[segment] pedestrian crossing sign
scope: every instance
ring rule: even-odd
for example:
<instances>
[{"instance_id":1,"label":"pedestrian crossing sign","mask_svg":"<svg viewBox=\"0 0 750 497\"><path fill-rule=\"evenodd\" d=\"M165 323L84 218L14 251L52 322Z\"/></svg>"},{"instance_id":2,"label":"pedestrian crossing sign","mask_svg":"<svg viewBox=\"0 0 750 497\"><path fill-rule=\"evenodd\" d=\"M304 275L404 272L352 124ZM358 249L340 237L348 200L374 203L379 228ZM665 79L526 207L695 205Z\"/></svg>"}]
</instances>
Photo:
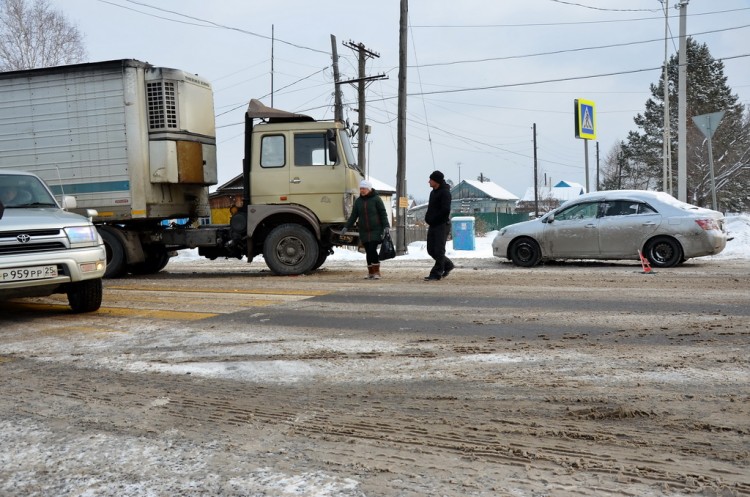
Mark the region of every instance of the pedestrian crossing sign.
<instances>
[{"instance_id":1,"label":"pedestrian crossing sign","mask_svg":"<svg viewBox=\"0 0 750 497\"><path fill-rule=\"evenodd\" d=\"M595 102L581 99L575 99L575 134L576 138L596 140Z\"/></svg>"}]
</instances>

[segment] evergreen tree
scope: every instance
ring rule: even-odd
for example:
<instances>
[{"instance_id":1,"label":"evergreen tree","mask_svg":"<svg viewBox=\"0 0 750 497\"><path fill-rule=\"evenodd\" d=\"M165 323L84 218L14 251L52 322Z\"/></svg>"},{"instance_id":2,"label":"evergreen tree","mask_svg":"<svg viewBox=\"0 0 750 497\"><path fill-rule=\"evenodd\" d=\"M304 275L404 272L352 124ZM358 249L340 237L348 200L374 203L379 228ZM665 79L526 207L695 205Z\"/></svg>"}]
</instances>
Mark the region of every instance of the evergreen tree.
<instances>
[{"instance_id":1,"label":"evergreen tree","mask_svg":"<svg viewBox=\"0 0 750 497\"><path fill-rule=\"evenodd\" d=\"M739 212L750 210L750 115L727 84L723 62L712 57L706 45L687 38L687 52L687 198L690 203L707 207L711 206L711 189L707 139L693 123L692 117L724 110L725 114L712 139L717 197L720 210ZM647 100L645 111L633 118L639 130L630 132L626 140L621 144L624 161L622 172L631 187L664 189L663 175L664 85L661 77L658 83L651 85L652 98ZM672 191L676 193L677 185L678 115L678 80L679 66L678 55L670 57L667 67L669 85L672 170Z\"/></svg>"}]
</instances>

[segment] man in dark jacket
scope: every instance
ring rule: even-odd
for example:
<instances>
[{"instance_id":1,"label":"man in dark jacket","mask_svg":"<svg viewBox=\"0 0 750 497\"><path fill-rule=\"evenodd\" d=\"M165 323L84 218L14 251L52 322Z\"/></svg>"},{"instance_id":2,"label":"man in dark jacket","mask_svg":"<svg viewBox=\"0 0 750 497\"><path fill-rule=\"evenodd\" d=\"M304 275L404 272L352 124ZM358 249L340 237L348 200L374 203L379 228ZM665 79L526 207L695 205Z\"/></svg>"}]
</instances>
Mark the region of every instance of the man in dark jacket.
<instances>
[{"instance_id":1,"label":"man in dark jacket","mask_svg":"<svg viewBox=\"0 0 750 497\"><path fill-rule=\"evenodd\" d=\"M436 261L429 275L425 277L425 281L435 281L446 277L454 268L453 262L445 256L445 247L451 227L450 216L452 199L449 185L445 182L443 173L437 170L429 175L429 183L432 190L430 194L427 210L425 216L425 221L428 225L427 240L427 252Z\"/></svg>"}]
</instances>

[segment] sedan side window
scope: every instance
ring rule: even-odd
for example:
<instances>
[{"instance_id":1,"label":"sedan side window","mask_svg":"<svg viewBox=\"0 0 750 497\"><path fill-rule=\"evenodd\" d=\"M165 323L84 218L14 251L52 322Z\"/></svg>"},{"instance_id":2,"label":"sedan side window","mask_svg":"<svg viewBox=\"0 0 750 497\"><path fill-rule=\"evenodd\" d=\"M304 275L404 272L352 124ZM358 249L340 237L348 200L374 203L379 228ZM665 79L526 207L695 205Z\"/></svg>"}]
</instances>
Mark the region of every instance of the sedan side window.
<instances>
[{"instance_id":1,"label":"sedan side window","mask_svg":"<svg viewBox=\"0 0 750 497\"><path fill-rule=\"evenodd\" d=\"M598 207L598 202L592 202L588 203L577 204L555 214L554 220L592 219L597 217Z\"/></svg>"},{"instance_id":2,"label":"sedan side window","mask_svg":"<svg viewBox=\"0 0 750 497\"><path fill-rule=\"evenodd\" d=\"M603 215L607 217L643 214L652 214L656 212L649 206L640 202L620 200L618 201L610 201L605 203L603 207Z\"/></svg>"},{"instance_id":3,"label":"sedan side window","mask_svg":"<svg viewBox=\"0 0 750 497\"><path fill-rule=\"evenodd\" d=\"M658 212L650 206L646 204L642 203L638 203L638 214L655 214Z\"/></svg>"},{"instance_id":4,"label":"sedan side window","mask_svg":"<svg viewBox=\"0 0 750 497\"><path fill-rule=\"evenodd\" d=\"M608 201L604 206L603 212L605 217L619 216L632 215L638 213L638 202L619 200L617 201Z\"/></svg>"}]
</instances>

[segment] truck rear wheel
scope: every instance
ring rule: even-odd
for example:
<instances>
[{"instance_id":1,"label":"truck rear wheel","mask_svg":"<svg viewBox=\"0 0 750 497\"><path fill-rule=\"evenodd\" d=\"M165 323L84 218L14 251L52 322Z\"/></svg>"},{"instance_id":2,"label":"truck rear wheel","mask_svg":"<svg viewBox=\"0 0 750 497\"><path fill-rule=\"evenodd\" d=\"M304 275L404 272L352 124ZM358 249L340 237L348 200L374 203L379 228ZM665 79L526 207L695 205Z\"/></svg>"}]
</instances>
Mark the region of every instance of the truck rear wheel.
<instances>
[{"instance_id":1,"label":"truck rear wheel","mask_svg":"<svg viewBox=\"0 0 750 497\"><path fill-rule=\"evenodd\" d=\"M104 278L116 278L122 276L125 272L125 255L124 248L118 236L113 232L113 228L105 226L98 226L98 230L104 242L106 251L107 265Z\"/></svg>"},{"instance_id":2,"label":"truck rear wheel","mask_svg":"<svg viewBox=\"0 0 750 497\"><path fill-rule=\"evenodd\" d=\"M135 275L143 275L159 273L168 263L170 259L170 255L166 248L167 247L155 245L153 246L145 246L144 251L145 261L141 263L129 265L128 270Z\"/></svg>"},{"instance_id":3,"label":"truck rear wheel","mask_svg":"<svg viewBox=\"0 0 750 497\"><path fill-rule=\"evenodd\" d=\"M282 224L273 229L265 239L263 253L267 266L277 275L296 275L305 273L313 270L319 258L320 247L315 237L309 230L298 224Z\"/></svg>"}]
</instances>

